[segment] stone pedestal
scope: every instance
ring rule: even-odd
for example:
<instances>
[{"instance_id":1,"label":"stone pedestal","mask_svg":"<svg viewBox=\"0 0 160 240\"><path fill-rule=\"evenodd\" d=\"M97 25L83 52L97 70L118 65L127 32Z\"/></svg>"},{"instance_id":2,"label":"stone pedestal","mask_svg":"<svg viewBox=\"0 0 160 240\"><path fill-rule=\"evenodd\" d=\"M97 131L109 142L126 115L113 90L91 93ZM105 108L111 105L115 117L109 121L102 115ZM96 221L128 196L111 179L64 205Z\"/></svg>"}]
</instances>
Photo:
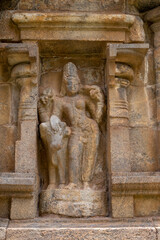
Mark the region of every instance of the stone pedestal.
<instances>
[{"instance_id":1,"label":"stone pedestal","mask_svg":"<svg viewBox=\"0 0 160 240\"><path fill-rule=\"evenodd\" d=\"M42 191L42 192L40 196L40 204L41 214L47 213L48 214L55 214L64 216L77 217L83 217L102 216L106 216L107 214L107 205L106 192L101 190L101 191L89 189L82 190L82 189L49 189Z\"/></svg>"}]
</instances>

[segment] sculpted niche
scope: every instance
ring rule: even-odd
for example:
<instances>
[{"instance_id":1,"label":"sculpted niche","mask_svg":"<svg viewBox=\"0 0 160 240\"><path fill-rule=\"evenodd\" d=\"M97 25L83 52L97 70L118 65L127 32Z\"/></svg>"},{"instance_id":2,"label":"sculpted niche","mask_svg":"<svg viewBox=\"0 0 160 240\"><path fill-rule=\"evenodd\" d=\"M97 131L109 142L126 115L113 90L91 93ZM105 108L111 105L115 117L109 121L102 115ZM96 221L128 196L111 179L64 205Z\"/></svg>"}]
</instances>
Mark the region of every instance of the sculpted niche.
<instances>
[{"instance_id":1,"label":"sculpted niche","mask_svg":"<svg viewBox=\"0 0 160 240\"><path fill-rule=\"evenodd\" d=\"M78 216L93 215L103 215L105 211L102 206L105 200L103 196L98 206L96 206L99 196L103 192L96 191L90 187L90 183L92 180L94 174L100 137L99 123L101 122L104 109L104 98L100 87L95 85L82 85L78 74L77 67L72 62L68 62L63 68L63 73L60 93L58 95L53 89L49 88L45 89L40 97L39 104L40 134L46 153L48 165L49 183L47 190L43 191L41 195L41 208L42 212L55 213L66 215ZM75 205L75 197L81 193L79 192L85 193L86 190L88 194L87 200L85 194L79 197L78 202ZM91 209L87 209L88 200L92 202L93 207ZM68 211L69 204L74 210ZM64 198L69 198L66 200L70 203L63 202ZM77 211L81 211L78 215Z\"/></svg>"}]
</instances>

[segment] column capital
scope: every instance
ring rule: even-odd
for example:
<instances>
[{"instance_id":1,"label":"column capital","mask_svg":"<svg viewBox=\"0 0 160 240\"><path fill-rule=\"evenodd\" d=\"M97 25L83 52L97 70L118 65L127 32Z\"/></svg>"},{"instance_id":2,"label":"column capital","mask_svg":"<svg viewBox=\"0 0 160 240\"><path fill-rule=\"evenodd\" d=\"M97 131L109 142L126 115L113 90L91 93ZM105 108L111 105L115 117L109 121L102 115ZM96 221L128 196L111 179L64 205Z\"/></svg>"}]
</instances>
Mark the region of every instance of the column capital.
<instances>
[{"instance_id":1,"label":"column capital","mask_svg":"<svg viewBox=\"0 0 160 240\"><path fill-rule=\"evenodd\" d=\"M115 85L117 86L118 85L120 87L126 88L130 85L130 81L128 79L120 78L115 78Z\"/></svg>"},{"instance_id":2,"label":"column capital","mask_svg":"<svg viewBox=\"0 0 160 240\"><path fill-rule=\"evenodd\" d=\"M19 64L14 66L11 73L11 79L16 81L15 82L20 86L21 89L20 94L19 112L18 116L20 121L24 120L28 120L35 119L36 117L36 109L37 103L35 94L35 90L37 83L37 79L35 75L34 71L32 71L31 64L29 63L19 63Z\"/></svg>"},{"instance_id":3,"label":"column capital","mask_svg":"<svg viewBox=\"0 0 160 240\"><path fill-rule=\"evenodd\" d=\"M25 83L27 80L28 79L32 78L32 77L36 76L36 73L32 70L31 65L30 63L22 63L24 62L20 63L16 65L12 68L11 75L11 79L16 80L17 83L21 85L21 80L23 79L27 79L23 82Z\"/></svg>"},{"instance_id":4,"label":"column capital","mask_svg":"<svg viewBox=\"0 0 160 240\"><path fill-rule=\"evenodd\" d=\"M149 46L148 44L107 44L107 61L106 66L107 72L107 83L110 87L114 87L116 83L115 80L117 78L126 79L130 82L133 80L134 76L134 71L139 68L144 60L146 54L148 50Z\"/></svg>"},{"instance_id":5,"label":"column capital","mask_svg":"<svg viewBox=\"0 0 160 240\"><path fill-rule=\"evenodd\" d=\"M125 87L125 88L129 86L131 81L133 80L134 76L134 72L132 68L128 65L123 63L118 62L116 63L115 78L115 84L120 86L121 87Z\"/></svg>"}]
</instances>

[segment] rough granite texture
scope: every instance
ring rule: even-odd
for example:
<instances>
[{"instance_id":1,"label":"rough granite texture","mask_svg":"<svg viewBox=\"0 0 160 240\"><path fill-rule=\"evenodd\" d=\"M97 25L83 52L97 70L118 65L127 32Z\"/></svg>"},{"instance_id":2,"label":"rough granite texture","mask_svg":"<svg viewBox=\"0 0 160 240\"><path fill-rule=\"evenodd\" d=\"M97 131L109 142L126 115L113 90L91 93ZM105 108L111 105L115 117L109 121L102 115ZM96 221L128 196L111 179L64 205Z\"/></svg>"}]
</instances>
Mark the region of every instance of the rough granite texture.
<instances>
[{"instance_id":1,"label":"rough granite texture","mask_svg":"<svg viewBox=\"0 0 160 240\"><path fill-rule=\"evenodd\" d=\"M160 0L23 0L2 0L0 4L0 240L41 240L80 239L135 240L160 240L160 103Z\"/></svg>"},{"instance_id":2,"label":"rough granite texture","mask_svg":"<svg viewBox=\"0 0 160 240\"><path fill-rule=\"evenodd\" d=\"M44 218L27 221L10 221L8 227L5 228L6 232L6 240L25 239L25 240L38 239L43 240L47 239L51 240L56 239L56 240L63 239L80 239L78 240L87 239L97 239L104 240L102 239L113 240L131 240L129 239L138 240L142 239L147 240L154 240L158 239L159 229L158 225L159 225L158 219L151 218L146 220L142 219L137 220L132 218L132 222L124 221L113 221L110 219L106 221L105 218L101 218L87 219L86 220L82 219L77 220L75 219L68 219L48 218Z\"/></svg>"}]
</instances>

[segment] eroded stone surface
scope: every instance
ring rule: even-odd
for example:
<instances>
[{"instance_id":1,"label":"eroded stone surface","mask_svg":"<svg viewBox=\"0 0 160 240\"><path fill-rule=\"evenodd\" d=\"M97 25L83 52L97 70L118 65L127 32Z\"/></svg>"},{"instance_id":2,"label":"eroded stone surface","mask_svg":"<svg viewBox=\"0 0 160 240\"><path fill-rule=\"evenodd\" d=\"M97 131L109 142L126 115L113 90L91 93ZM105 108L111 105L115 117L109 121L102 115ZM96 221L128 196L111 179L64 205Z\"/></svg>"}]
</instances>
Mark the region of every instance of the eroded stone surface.
<instances>
[{"instance_id":1,"label":"eroded stone surface","mask_svg":"<svg viewBox=\"0 0 160 240\"><path fill-rule=\"evenodd\" d=\"M7 239L75 239L155 239L159 238L159 224L152 219L147 225L141 223L131 224L133 219L129 220L129 225L121 222L120 225L111 223L104 225L107 218L99 225L100 216L109 216L120 219L125 218L159 216L160 202L160 178L159 174L160 164L160 100L160 3L156 0L152 1L130 0L71 0L59 1L45 0L27 1L21 0L7 1L0 2L0 8L5 11L0 14L1 21L0 26L0 62L0 181L0 217L5 217L13 219L32 219L41 214L40 219L44 219L44 215L48 214L52 222L39 223L40 220L30 220L28 224L16 222L10 225L7 231ZM98 216L95 222L89 221L74 224L71 217L92 217ZM0 228L0 240L5 238L6 225ZM55 219L55 213L59 217L69 216L65 223Z\"/></svg>"},{"instance_id":2,"label":"eroded stone surface","mask_svg":"<svg viewBox=\"0 0 160 240\"><path fill-rule=\"evenodd\" d=\"M92 41L123 42L144 42L145 38L145 35L143 26L143 22L139 16L136 16L124 14L113 14L95 13L69 12L44 13L36 13L22 12L20 13L16 13L12 15L12 20L18 27L21 33L21 39L26 40L57 40L71 40ZM88 26L91 29L88 32ZM81 31L78 31L80 27Z\"/></svg>"},{"instance_id":3,"label":"eroded stone surface","mask_svg":"<svg viewBox=\"0 0 160 240\"><path fill-rule=\"evenodd\" d=\"M10 220L4 219L1 218L0 221L0 240L6 240L6 233L9 221Z\"/></svg>"},{"instance_id":4,"label":"eroded stone surface","mask_svg":"<svg viewBox=\"0 0 160 240\"><path fill-rule=\"evenodd\" d=\"M16 131L18 129L14 126L5 126L1 125L0 128L0 143L1 147L0 150L0 154L1 158L0 165L1 172L10 172L14 171L15 167L15 161L14 157L15 151Z\"/></svg>"},{"instance_id":5,"label":"eroded stone surface","mask_svg":"<svg viewBox=\"0 0 160 240\"><path fill-rule=\"evenodd\" d=\"M40 198L40 205L41 213L43 214L47 213L52 214L52 213L61 215L65 216L76 217L82 217L101 216L105 216L107 215L106 202L107 202L106 195L105 191L97 191L89 189L84 190L56 189L55 190L51 189L47 189L46 191L42 191Z\"/></svg>"},{"instance_id":6,"label":"eroded stone surface","mask_svg":"<svg viewBox=\"0 0 160 240\"><path fill-rule=\"evenodd\" d=\"M56 239L54 240L67 239L71 240L74 239L98 239L103 240L101 239L112 240L120 240L124 239L128 240L132 239L133 240L140 240L142 239L147 240L151 239L156 240L156 230L153 228L123 228L125 229L117 228L99 228L97 227L96 229L92 228L90 229L86 228L77 229L79 228L63 229L64 228L57 229L53 228L49 229L42 229L40 230L35 228L31 229L8 229L7 234L7 240L12 240L20 238L22 239L29 240L33 239L33 238L42 240L43 239Z\"/></svg>"},{"instance_id":7,"label":"eroded stone surface","mask_svg":"<svg viewBox=\"0 0 160 240\"><path fill-rule=\"evenodd\" d=\"M39 115L41 123L40 128L41 137L48 155L48 162L49 184L47 188L41 196L41 211L47 213L53 213L71 216L84 216L105 215L104 198L97 203L93 196L99 193L89 188L94 187L93 180L95 173L95 168L97 161L97 153L100 141L99 125L101 122L103 116L104 104L104 99L101 89L95 85L82 85L78 73L78 68L71 62L69 62L63 66L62 79L59 93L55 93L55 90L50 88L44 90L40 98L39 105ZM78 203L74 203L74 194L68 194L74 192L75 189L79 189L75 194L77 195L80 190L81 196ZM61 195L60 199L55 196L55 200L54 198L56 186L61 189L59 193ZM92 193L88 199L90 198L90 202L86 201L85 194L89 194ZM62 198L69 195L70 196L67 202ZM88 192L85 191L88 187ZM63 122L60 121L62 118Z\"/></svg>"},{"instance_id":8,"label":"eroded stone surface","mask_svg":"<svg viewBox=\"0 0 160 240\"><path fill-rule=\"evenodd\" d=\"M19 9L24 10L29 10L33 9L34 10L45 10L49 9L53 11L99 11L104 11L111 10L115 12L122 11L122 13L125 9L125 1L123 0L116 0L118 1L110 0L107 1L103 0L91 0L93 1L85 0L80 0L72 1L74 0L69 0L61 1L63 0L57 1L52 1L50 0L47 2L43 0L44 1L38 1L34 2L30 0L31 1L25 2L24 0L20 0L19 3Z\"/></svg>"}]
</instances>

